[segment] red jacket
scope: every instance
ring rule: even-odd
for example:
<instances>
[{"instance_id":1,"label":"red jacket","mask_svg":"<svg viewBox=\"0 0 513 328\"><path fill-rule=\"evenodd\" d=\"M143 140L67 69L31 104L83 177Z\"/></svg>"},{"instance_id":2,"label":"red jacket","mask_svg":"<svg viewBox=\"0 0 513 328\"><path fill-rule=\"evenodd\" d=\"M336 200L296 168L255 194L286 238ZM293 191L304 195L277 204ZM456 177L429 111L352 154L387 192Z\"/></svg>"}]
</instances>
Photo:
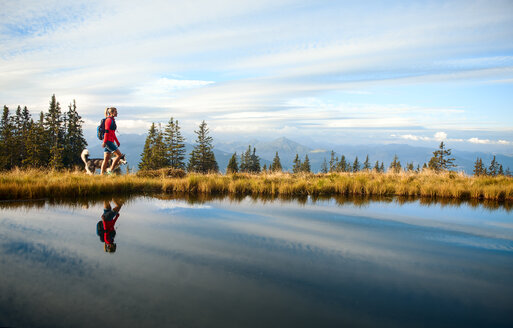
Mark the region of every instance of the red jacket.
<instances>
[{"instance_id":1,"label":"red jacket","mask_svg":"<svg viewBox=\"0 0 513 328\"><path fill-rule=\"evenodd\" d=\"M113 220L108 220L110 221L103 220L104 229L105 231L104 236L104 240L106 244L110 244L114 241L112 240L110 232L115 231L114 226L119 216L119 213L118 213Z\"/></svg>"},{"instance_id":2,"label":"red jacket","mask_svg":"<svg viewBox=\"0 0 513 328\"><path fill-rule=\"evenodd\" d=\"M105 121L105 131L103 143L104 141L104 143L108 141L115 142L119 146L120 144L116 136L115 131L110 129L113 119L114 118L108 117Z\"/></svg>"}]
</instances>

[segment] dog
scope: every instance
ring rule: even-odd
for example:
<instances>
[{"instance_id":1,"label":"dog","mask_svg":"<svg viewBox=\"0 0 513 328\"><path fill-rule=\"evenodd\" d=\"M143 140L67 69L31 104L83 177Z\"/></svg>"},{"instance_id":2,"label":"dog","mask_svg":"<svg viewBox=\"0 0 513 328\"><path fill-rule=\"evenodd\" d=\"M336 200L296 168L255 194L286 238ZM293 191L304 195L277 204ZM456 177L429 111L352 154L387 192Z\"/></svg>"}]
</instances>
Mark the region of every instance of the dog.
<instances>
[{"instance_id":1,"label":"dog","mask_svg":"<svg viewBox=\"0 0 513 328\"><path fill-rule=\"evenodd\" d=\"M89 158L89 151L86 149L84 149L81 154L81 158L85 164L86 173L91 175L95 174L96 169L101 169L101 166L104 160L103 158ZM127 163L126 159L125 154L122 154L120 159L117 164L116 168L114 170L118 168L121 165L126 165ZM112 163L113 159L111 155L111 157L109 160L108 167L110 167Z\"/></svg>"}]
</instances>

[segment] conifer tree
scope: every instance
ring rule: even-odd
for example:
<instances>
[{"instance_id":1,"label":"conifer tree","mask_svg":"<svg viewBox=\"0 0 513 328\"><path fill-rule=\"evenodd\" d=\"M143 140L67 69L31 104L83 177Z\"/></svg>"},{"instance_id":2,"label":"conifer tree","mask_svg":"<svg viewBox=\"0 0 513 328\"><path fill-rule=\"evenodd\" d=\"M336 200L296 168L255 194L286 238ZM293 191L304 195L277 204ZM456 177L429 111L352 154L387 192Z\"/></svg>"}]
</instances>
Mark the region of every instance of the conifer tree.
<instances>
[{"instance_id":1,"label":"conifer tree","mask_svg":"<svg viewBox=\"0 0 513 328\"><path fill-rule=\"evenodd\" d=\"M326 159L327 158L324 158L323 163L321 165L321 173L328 173L329 169L328 170L328 165Z\"/></svg>"},{"instance_id":2,"label":"conifer tree","mask_svg":"<svg viewBox=\"0 0 513 328\"><path fill-rule=\"evenodd\" d=\"M230 159L228 164L227 167L227 171L226 169L227 174L236 173L239 171L239 170L237 162L237 156L236 152L235 152Z\"/></svg>"},{"instance_id":3,"label":"conifer tree","mask_svg":"<svg viewBox=\"0 0 513 328\"><path fill-rule=\"evenodd\" d=\"M8 170L12 168L14 160L13 155L13 143L14 133L14 129L10 117L9 108L4 105L2 117L0 121L0 170Z\"/></svg>"},{"instance_id":4,"label":"conifer tree","mask_svg":"<svg viewBox=\"0 0 513 328\"><path fill-rule=\"evenodd\" d=\"M267 166L265 163L262 169L263 172L266 173L267 173Z\"/></svg>"},{"instance_id":5,"label":"conifer tree","mask_svg":"<svg viewBox=\"0 0 513 328\"><path fill-rule=\"evenodd\" d=\"M275 155L275 156L271 165L270 168L272 172L282 172L282 167L278 153L277 151Z\"/></svg>"},{"instance_id":6,"label":"conifer tree","mask_svg":"<svg viewBox=\"0 0 513 328\"><path fill-rule=\"evenodd\" d=\"M345 158L345 155L342 155L340 161L339 160L336 167L336 171L341 172L346 172L350 171L350 163L347 162Z\"/></svg>"},{"instance_id":7,"label":"conifer tree","mask_svg":"<svg viewBox=\"0 0 513 328\"><path fill-rule=\"evenodd\" d=\"M306 153L304 161L301 165L301 171L304 172L310 173L311 171L311 167L308 155Z\"/></svg>"},{"instance_id":8,"label":"conifer tree","mask_svg":"<svg viewBox=\"0 0 513 328\"><path fill-rule=\"evenodd\" d=\"M248 145L248 149L243 153L241 154L240 169L241 172L250 172L251 170L251 145Z\"/></svg>"},{"instance_id":9,"label":"conifer tree","mask_svg":"<svg viewBox=\"0 0 513 328\"><path fill-rule=\"evenodd\" d=\"M196 144L190 155L188 166L188 171L193 172L207 173L210 172L218 172L219 170L218 166L213 150L213 138L209 134L209 130L205 121L202 121L197 131L194 132L197 134Z\"/></svg>"},{"instance_id":10,"label":"conifer tree","mask_svg":"<svg viewBox=\"0 0 513 328\"><path fill-rule=\"evenodd\" d=\"M87 142L83 136L82 125L84 123L77 111L76 106L76 102L74 99L72 104L70 103L64 117L65 133L65 146L63 154L64 167L72 167L75 165L82 165L83 163L80 157L81 153L87 146Z\"/></svg>"},{"instance_id":11,"label":"conifer tree","mask_svg":"<svg viewBox=\"0 0 513 328\"><path fill-rule=\"evenodd\" d=\"M482 161L482 159L478 157L474 165L473 174L476 176L486 175L487 173Z\"/></svg>"},{"instance_id":12,"label":"conifer tree","mask_svg":"<svg viewBox=\"0 0 513 328\"><path fill-rule=\"evenodd\" d=\"M25 143L26 154L26 158L24 159L23 166L28 167L38 168L42 167L46 165L48 160L48 153L47 146L45 138L45 132L43 120L43 113L41 112L39 121L35 122L31 120L27 134L26 145Z\"/></svg>"},{"instance_id":13,"label":"conifer tree","mask_svg":"<svg viewBox=\"0 0 513 328\"><path fill-rule=\"evenodd\" d=\"M185 169L185 155L186 151L185 146L185 139L181 134L178 120L174 121L172 116L165 128L164 133L164 138L169 166L178 169Z\"/></svg>"},{"instance_id":14,"label":"conifer tree","mask_svg":"<svg viewBox=\"0 0 513 328\"><path fill-rule=\"evenodd\" d=\"M301 172L301 159L300 161L299 157L297 153L296 156L293 162L293 167L292 169L293 173L297 173Z\"/></svg>"},{"instance_id":15,"label":"conifer tree","mask_svg":"<svg viewBox=\"0 0 513 328\"><path fill-rule=\"evenodd\" d=\"M142 154L141 155L141 160L138 166L140 170L148 170L153 169L153 165L151 161L152 154L152 150L153 146L155 143L157 133L154 122L152 123L145 141L145 143Z\"/></svg>"},{"instance_id":16,"label":"conifer tree","mask_svg":"<svg viewBox=\"0 0 513 328\"><path fill-rule=\"evenodd\" d=\"M369 157L367 154L366 159L363 164L363 169L364 171L368 171L370 170L370 166Z\"/></svg>"},{"instance_id":17,"label":"conifer tree","mask_svg":"<svg viewBox=\"0 0 513 328\"><path fill-rule=\"evenodd\" d=\"M504 174L503 165L501 164L499 164L499 168L498 173L499 176L503 176Z\"/></svg>"},{"instance_id":18,"label":"conifer tree","mask_svg":"<svg viewBox=\"0 0 513 328\"><path fill-rule=\"evenodd\" d=\"M329 167L329 172L333 172L337 170L337 160L335 160L335 153L332 149L330 156Z\"/></svg>"},{"instance_id":19,"label":"conifer tree","mask_svg":"<svg viewBox=\"0 0 513 328\"><path fill-rule=\"evenodd\" d=\"M352 172L358 172L360 169L360 164L358 160L358 157L356 156L352 166L351 168Z\"/></svg>"},{"instance_id":20,"label":"conifer tree","mask_svg":"<svg viewBox=\"0 0 513 328\"><path fill-rule=\"evenodd\" d=\"M411 162L407 164L407 171L411 172L414 171L414 166L413 162Z\"/></svg>"},{"instance_id":21,"label":"conifer tree","mask_svg":"<svg viewBox=\"0 0 513 328\"><path fill-rule=\"evenodd\" d=\"M45 125L47 133L49 143L50 147L50 153L49 166L55 169L59 169L63 167L64 136L63 125L63 120L61 112L60 104L56 100L55 93L51 99L49 108L48 112L45 116Z\"/></svg>"},{"instance_id":22,"label":"conifer tree","mask_svg":"<svg viewBox=\"0 0 513 328\"><path fill-rule=\"evenodd\" d=\"M260 173L261 168L260 164L260 160L259 156L256 155L256 150L257 149L253 148L253 152L251 156L250 157L250 172L256 173Z\"/></svg>"},{"instance_id":23,"label":"conifer tree","mask_svg":"<svg viewBox=\"0 0 513 328\"><path fill-rule=\"evenodd\" d=\"M499 165L497 161L496 160L496 156L494 155L492 160L488 169L488 174L491 176L497 176L499 168Z\"/></svg>"},{"instance_id":24,"label":"conifer tree","mask_svg":"<svg viewBox=\"0 0 513 328\"><path fill-rule=\"evenodd\" d=\"M380 167L380 172L383 173L385 172L385 168L383 160Z\"/></svg>"},{"instance_id":25,"label":"conifer tree","mask_svg":"<svg viewBox=\"0 0 513 328\"><path fill-rule=\"evenodd\" d=\"M375 166L374 164L373 170L376 172L380 172L379 161L376 161Z\"/></svg>"},{"instance_id":26,"label":"conifer tree","mask_svg":"<svg viewBox=\"0 0 513 328\"><path fill-rule=\"evenodd\" d=\"M508 166L505 172L505 176L510 177L512 176L512 174L509 167Z\"/></svg>"},{"instance_id":27,"label":"conifer tree","mask_svg":"<svg viewBox=\"0 0 513 328\"><path fill-rule=\"evenodd\" d=\"M154 140L154 144L152 146L151 157L152 169L158 169L168 167L169 163L167 153L167 148L164 142L164 138L162 130L159 123L159 127L156 132L156 136Z\"/></svg>"},{"instance_id":28,"label":"conifer tree","mask_svg":"<svg viewBox=\"0 0 513 328\"><path fill-rule=\"evenodd\" d=\"M400 161L399 162L398 157L395 153L392 163L391 163L389 168L395 173L399 173L402 167Z\"/></svg>"},{"instance_id":29,"label":"conifer tree","mask_svg":"<svg viewBox=\"0 0 513 328\"><path fill-rule=\"evenodd\" d=\"M451 149L446 149L443 140L440 145L438 150L433 152L433 156L430 160L429 165L430 168L436 171L447 170L451 168L457 166L453 163L455 159L450 157L451 155Z\"/></svg>"}]
</instances>

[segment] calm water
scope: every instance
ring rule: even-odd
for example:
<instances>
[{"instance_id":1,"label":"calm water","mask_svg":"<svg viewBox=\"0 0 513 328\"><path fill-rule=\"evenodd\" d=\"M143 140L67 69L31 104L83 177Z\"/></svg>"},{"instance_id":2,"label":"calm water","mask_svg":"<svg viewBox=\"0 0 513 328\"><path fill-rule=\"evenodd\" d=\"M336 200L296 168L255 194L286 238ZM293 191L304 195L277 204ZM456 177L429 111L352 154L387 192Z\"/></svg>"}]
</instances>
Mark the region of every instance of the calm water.
<instances>
[{"instance_id":1,"label":"calm water","mask_svg":"<svg viewBox=\"0 0 513 328\"><path fill-rule=\"evenodd\" d=\"M248 199L236 200L222 199L198 202L181 199L141 198L128 199L121 207L116 225L116 252L106 253L95 227L104 211L104 200L54 204L39 202L0 203L0 326L55 326L255 327L428 326L445 327L513 327L513 212L503 207L493 209L477 204L444 205L407 202L311 200L271 201Z\"/></svg>"}]
</instances>

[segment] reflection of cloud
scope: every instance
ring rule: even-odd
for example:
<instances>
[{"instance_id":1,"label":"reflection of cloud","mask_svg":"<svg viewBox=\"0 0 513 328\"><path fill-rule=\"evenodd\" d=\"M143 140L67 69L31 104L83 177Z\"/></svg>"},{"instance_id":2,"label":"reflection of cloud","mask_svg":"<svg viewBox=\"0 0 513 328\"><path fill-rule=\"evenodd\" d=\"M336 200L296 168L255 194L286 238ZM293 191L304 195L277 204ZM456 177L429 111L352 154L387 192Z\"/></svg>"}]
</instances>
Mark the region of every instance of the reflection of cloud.
<instances>
[{"instance_id":1,"label":"reflection of cloud","mask_svg":"<svg viewBox=\"0 0 513 328\"><path fill-rule=\"evenodd\" d=\"M151 202L160 210L166 210L187 209L210 209L211 207L210 205L200 204L192 204L185 202L187 201L179 200L161 200L155 199Z\"/></svg>"}]
</instances>

